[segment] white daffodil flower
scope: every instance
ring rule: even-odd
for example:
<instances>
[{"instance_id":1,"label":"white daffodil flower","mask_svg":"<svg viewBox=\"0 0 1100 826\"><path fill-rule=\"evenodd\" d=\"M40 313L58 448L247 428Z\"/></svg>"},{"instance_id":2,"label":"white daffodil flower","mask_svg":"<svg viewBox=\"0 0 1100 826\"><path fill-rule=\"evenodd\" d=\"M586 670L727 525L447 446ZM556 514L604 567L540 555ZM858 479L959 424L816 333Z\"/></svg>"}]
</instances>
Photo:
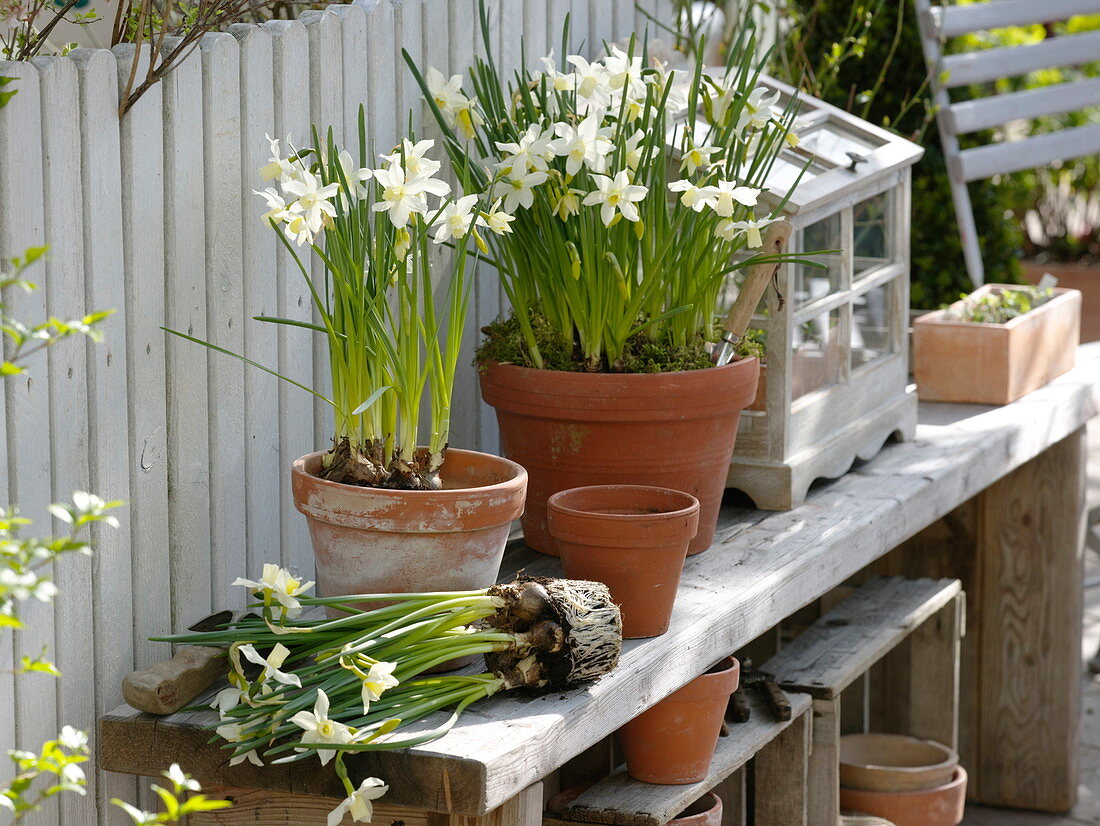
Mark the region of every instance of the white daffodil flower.
<instances>
[{"instance_id":1,"label":"white daffodil flower","mask_svg":"<svg viewBox=\"0 0 1100 826\"><path fill-rule=\"evenodd\" d=\"M338 159L344 177L354 197L360 200L364 200L370 197L369 189L364 184L373 177L373 170L365 167L358 167L348 150L341 150L338 155Z\"/></svg>"},{"instance_id":2,"label":"white daffodil flower","mask_svg":"<svg viewBox=\"0 0 1100 826\"><path fill-rule=\"evenodd\" d=\"M201 784L196 780L185 774L178 763L173 763L167 771L162 774L171 781L177 787L190 791L197 792L201 790Z\"/></svg>"},{"instance_id":3,"label":"white daffodil flower","mask_svg":"<svg viewBox=\"0 0 1100 826\"><path fill-rule=\"evenodd\" d=\"M419 176L430 177L436 174L441 167L441 162L426 156L427 152L434 147L436 141L429 139L421 140L414 144L408 138L402 138L402 149L389 155L379 155L392 166L396 165L404 168L407 176L415 178Z\"/></svg>"},{"instance_id":4,"label":"white daffodil flower","mask_svg":"<svg viewBox=\"0 0 1100 826\"><path fill-rule=\"evenodd\" d=\"M308 243L312 243L315 235L302 213L296 202L288 209L284 219L284 234L298 246Z\"/></svg>"},{"instance_id":5,"label":"white daffodil flower","mask_svg":"<svg viewBox=\"0 0 1100 826\"><path fill-rule=\"evenodd\" d=\"M356 732L348 726L328 718L329 702L327 694L319 688L313 712L299 711L289 720L304 731L301 742L308 745L329 744L346 744L352 742ZM322 765L326 765L337 754L335 749L318 749L317 753ZM300 752L307 749L295 749Z\"/></svg>"},{"instance_id":6,"label":"white daffodil flower","mask_svg":"<svg viewBox=\"0 0 1100 826\"><path fill-rule=\"evenodd\" d=\"M716 152L721 151L719 147L712 145L697 146L689 140L687 147L683 154L680 168L681 172L686 171L688 175L694 175L697 169L708 166L710 162L710 156Z\"/></svg>"},{"instance_id":7,"label":"white daffodil flower","mask_svg":"<svg viewBox=\"0 0 1100 826\"><path fill-rule=\"evenodd\" d=\"M158 814L144 811L124 801L117 799L113 799L112 802L121 808L130 816L135 826L148 826L159 823Z\"/></svg>"},{"instance_id":8,"label":"white daffodil flower","mask_svg":"<svg viewBox=\"0 0 1100 826\"><path fill-rule=\"evenodd\" d=\"M601 173L606 169L606 157L614 148L608 137L610 129L600 127L601 118L596 113L588 116L575 126L567 123L557 123L554 128L558 138L550 142L549 147L557 156L566 158L566 171L571 177L580 171L582 165L586 165L592 172Z\"/></svg>"},{"instance_id":9,"label":"white daffodil flower","mask_svg":"<svg viewBox=\"0 0 1100 826\"><path fill-rule=\"evenodd\" d=\"M285 569L273 563L265 563L261 579L254 581L239 577L232 585L248 587L252 592L260 592L265 599L273 598L284 608L287 616L292 619L300 616L301 606L297 597L312 589L315 583L311 581L304 583ZM304 216L296 209L289 209L283 219L287 222L287 235L293 238L292 232L296 235L302 233L316 233L309 228ZM302 242L298 241L299 247Z\"/></svg>"},{"instance_id":10,"label":"white daffodil flower","mask_svg":"<svg viewBox=\"0 0 1100 826\"><path fill-rule=\"evenodd\" d=\"M599 204L601 208L601 221L609 227L616 218L616 214L621 214L623 218L633 222L640 220L640 215L635 204L646 196L649 190L646 186L631 184L628 173L623 169L612 178L605 175L594 175L593 179L598 187L597 191L589 193L582 203L587 206Z\"/></svg>"},{"instance_id":11,"label":"white daffodil flower","mask_svg":"<svg viewBox=\"0 0 1100 826\"><path fill-rule=\"evenodd\" d=\"M550 54L539 59L544 68L544 74L549 80L549 87L555 91L573 91L575 87L575 83L576 79L574 73L567 74L560 72L554 59L554 50L550 50Z\"/></svg>"},{"instance_id":12,"label":"white daffodil flower","mask_svg":"<svg viewBox=\"0 0 1100 826\"><path fill-rule=\"evenodd\" d=\"M769 95L769 90L764 87L758 87L750 93L742 110L738 124L738 131L743 132L747 129L761 129L774 117L782 117L782 112L775 107L781 94L777 90Z\"/></svg>"},{"instance_id":13,"label":"white daffodil flower","mask_svg":"<svg viewBox=\"0 0 1100 826\"><path fill-rule=\"evenodd\" d=\"M240 764L246 761L254 765L262 767L264 765L262 760L256 750L253 749L243 753L235 755L230 758L229 765L232 767Z\"/></svg>"},{"instance_id":14,"label":"white daffodil flower","mask_svg":"<svg viewBox=\"0 0 1100 826\"><path fill-rule=\"evenodd\" d=\"M534 188L546 182L548 176L547 172L531 171L519 177L510 176L498 181L493 188L492 197L496 200L503 200L504 210L509 213L514 213L518 207L530 209L533 204L534 194Z\"/></svg>"},{"instance_id":15,"label":"white daffodil flower","mask_svg":"<svg viewBox=\"0 0 1100 826\"><path fill-rule=\"evenodd\" d=\"M280 643L274 646L266 659L250 644L240 645L238 650L246 659L255 664L263 667L263 673L261 679L266 680L270 679L283 684L301 688L300 678L294 674L287 674L278 669L285 661L290 652L288 648Z\"/></svg>"},{"instance_id":16,"label":"white daffodil flower","mask_svg":"<svg viewBox=\"0 0 1100 826\"><path fill-rule=\"evenodd\" d=\"M214 699L208 706L219 711L219 718L223 721L227 719L227 713L241 703L244 693L241 689L234 687L229 687L218 692Z\"/></svg>"},{"instance_id":17,"label":"white daffodil flower","mask_svg":"<svg viewBox=\"0 0 1100 826\"><path fill-rule=\"evenodd\" d=\"M609 87L615 90L626 90L629 98L645 98L645 87L642 77L642 60L640 55L631 56L615 44L611 45L611 54L604 59Z\"/></svg>"},{"instance_id":18,"label":"white daffodil flower","mask_svg":"<svg viewBox=\"0 0 1100 826\"><path fill-rule=\"evenodd\" d=\"M371 208L377 212L385 211L394 227L401 229L407 226L411 214L424 214L427 210L427 203L424 189L414 182L419 179L407 177L406 172L400 165L392 164L388 167L374 170L375 180L383 186L382 199Z\"/></svg>"},{"instance_id":19,"label":"white daffodil flower","mask_svg":"<svg viewBox=\"0 0 1100 826\"><path fill-rule=\"evenodd\" d=\"M682 179L668 183L669 191L682 193L679 200L684 206L699 212L708 206L713 206L717 198L716 194L709 191L710 187L699 187L687 179Z\"/></svg>"},{"instance_id":20,"label":"white daffodil flower","mask_svg":"<svg viewBox=\"0 0 1100 826\"><path fill-rule=\"evenodd\" d=\"M477 216L474 210L478 195L466 195L448 204L437 218L433 240L437 244L441 244L447 241L460 239L468 233L471 226Z\"/></svg>"},{"instance_id":21,"label":"white daffodil flower","mask_svg":"<svg viewBox=\"0 0 1100 826\"><path fill-rule=\"evenodd\" d=\"M327 215L331 218L336 216L336 208L327 200L335 195L341 186L337 183L322 185L320 178L303 169L298 179L283 182L283 192L295 196L302 215L310 229L315 234L319 232L323 224L323 215Z\"/></svg>"},{"instance_id":22,"label":"white daffodil flower","mask_svg":"<svg viewBox=\"0 0 1100 826\"><path fill-rule=\"evenodd\" d=\"M260 168L259 172L262 180L267 181L275 180L284 181L290 180L297 176L299 170L292 161L281 157L280 140L271 138L269 134L265 136L269 143L271 155L268 162ZM288 144L290 139L288 135Z\"/></svg>"},{"instance_id":23,"label":"white daffodil flower","mask_svg":"<svg viewBox=\"0 0 1100 826\"><path fill-rule=\"evenodd\" d=\"M350 814L354 822L371 822L373 811L372 801L380 798L388 792L388 785L378 778L368 777L360 785L350 796L343 801L333 810L328 815L327 826L338 826L346 814Z\"/></svg>"},{"instance_id":24,"label":"white daffodil flower","mask_svg":"<svg viewBox=\"0 0 1100 826\"><path fill-rule=\"evenodd\" d=\"M371 666L366 677L363 682L361 690L364 714L368 713L370 703L380 699L385 690L399 685L399 680L391 674L398 664L391 662L375 662Z\"/></svg>"},{"instance_id":25,"label":"white daffodil flower","mask_svg":"<svg viewBox=\"0 0 1100 826\"><path fill-rule=\"evenodd\" d=\"M468 99L462 92L462 74L454 74L448 79L435 66L429 66L426 73L425 78L429 93L436 105L445 116L449 115L448 122L452 126L455 111L467 105Z\"/></svg>"},{"instance_id":26,"label":"white daffodil flower","mask_svg":"<svg viewBox=\"0 0 1100 826\"><path fill-rule=\"evenodd\" d=\"M85 772L78 764L71 763L64 766L61 771L61 778L62 782L71 786L70 790L75 791L82 795L86 792L82 787L86 780Z\"/></svg>"},{"instance_id":27,"label":"white daffodil flower","mask_svg":"<svg viewBox=\"0 0 1100 826\"><path fill-rule=\"evenodd\" d=\"M770 219L735 221L728 218L719 223L715 231L717 236L729 241L734 240L739 233L744 233L746 237L746 247L750 249L760 248L763 244L761 230L779 219Z\"/></svg>"},{"instance_id":28,"label":"white daffodil flower","mask_svg":"<svg viewBox=\"0 0 1100 826\"><path fill-rule=\"evenodd\" d=\"M88 737L85 732L77 730L71 726L67 725L62 728L58 737L59 743L64 747L72 751L78 751L86 747L88 743Z\"/></svg>"},{"instance_id":29,"label":"white daffodil flower","mask_svg":"<svg viewBox=\"0 0 1100 826\"><path fill-rule=\"evenodd\" d=\"M550 147L552 136L550 130L543 131L538 124L530 124L518 142L496 142L496 148L504 154L504 159L495 166L509 174L517 167L524 173L530 169L544 171L548 170L548 162L555 156Z\"/></svg>"},{"instance_id":30,"label":"white daffodil flower","mask_svg":"<svg viewBox=\"0 0 1100 826\"><path fill-rule=\"evenodd\" d=\"M735 204L752 207L757 205L759 195L761 191L750 187L740 186L731 181L719 181L716 186L710 186L705 188L708 194L714 198L712 206L718 215L727 218L731 217L735 209Z\"/></svg>"},{"instance_id":31,"label":"white daffodil flower","mask_svg":"<svg viewBox=\"0 0 1100 826\"><path fill-rule=\"evenodd\" d=\"M611 103L610 90L606 68L598 61L590 62L580 55L569 55L565 60L574 67L573 79L574 88L578 97L582 99L586 112L595 109L605 109Z\"/></svg>"},{"instance_id":32,"label":"white daffodil flower","mask_svg":"<svg viewBox=\"0 0 1100 826\"><path fill-rule=\"evenodd\" d=\"M268 209L260 218L265 224L273 222L276 223L282 223L288 216L286 200L273 188L270 187L263 190L253 190L253 194L259 195L265 199Z\"/></svg>"},{"instance_id":33,"label":"white daffodil flower","mask_svg":"<svg viewBox=\"0 0 1100 826\"><path fill-rule=\"evenodd\" d=\"M511 222L515 220L514 216L505 211L500 208L501 200L497 199L492 205L487 213L483 213L481 223L494 233L500 235L512 233Z\"/></svg>"},{"instance_id":34,"label":"white daffodil flower","mask_svg":"<svg viewBox=\"0 0 1100 826\"><path fill-rule=\"evenodd\" d=\"M559 217L562 221L566 221L569 217L580 212L581 204L581 196L585 194L583 191L573 188L565 188L561 193L554 198L552 202L552 212Z\"/></svg>"}]
</instances>

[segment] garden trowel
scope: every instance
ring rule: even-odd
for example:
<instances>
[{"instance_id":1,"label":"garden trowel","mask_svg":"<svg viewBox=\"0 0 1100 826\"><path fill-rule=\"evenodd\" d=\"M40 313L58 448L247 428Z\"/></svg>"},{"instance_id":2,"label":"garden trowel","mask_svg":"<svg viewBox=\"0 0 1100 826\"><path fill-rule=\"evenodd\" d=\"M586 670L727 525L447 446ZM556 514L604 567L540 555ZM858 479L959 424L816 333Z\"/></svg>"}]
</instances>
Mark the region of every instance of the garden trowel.
<instances>
[{"instance_id":1,"label":"garden trowel","mask_svg":"<svg viewBox=\"0 0 1100 826\"><path fill-rule=\"evenodd\" d=\"M782 263L774 261L774 257L782 254L792 230L789 222L781 220L768 225L759 254L768 258L764 261L753 265L749 270L741 286L738 296L727 315L721 340L712 351L712 359L718 367L735 360L737 345L747 330L753 315L769 283L775 278Z\"/></svg>"}]
</instances>

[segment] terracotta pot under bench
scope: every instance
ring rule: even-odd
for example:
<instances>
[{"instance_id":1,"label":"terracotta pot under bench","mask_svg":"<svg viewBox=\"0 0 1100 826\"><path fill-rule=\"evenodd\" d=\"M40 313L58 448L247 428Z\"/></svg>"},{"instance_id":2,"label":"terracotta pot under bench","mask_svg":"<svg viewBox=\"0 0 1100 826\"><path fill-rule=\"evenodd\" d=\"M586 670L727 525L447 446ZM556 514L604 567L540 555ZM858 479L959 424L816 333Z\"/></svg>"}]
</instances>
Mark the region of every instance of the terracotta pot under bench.
<instances>
[{"instance_id":1,"label":"terracotta pot under bench","mask_svg":"<svg viewBox=\"0 0 1100 826\"><path fill-rule=\"evenodd\" d=\"M706 673L696 678L623 726L619 733L630 777L649 783L672 785L696 783L706 779L717 743L730 695L737 690L741 665L732 657L727 657Z\"/></svg>"},{"instance_id":2,"label":"terracotta pot under bench","mask_svg":"<svg viewBox=\"0 0 1100 826\"><path fill-rule=\"evenodd\" d=\"M501 363L484 366L480 376L482 396L496 411L503 454L528 470L530 480L523 524L525 542L536 551L558 556L558 548L547 526L547 499L556 492L574 487L600 485L644 485L671 488L693 495L700 501L699 530L687 553L703 552L712 543L741 413L755 398L759 368L756 358L746 358L724 366L698 370L647 374L589 373L540 370Z\"/></svg>"},{"instance_id":3,"label":"terracotta pot under bench","mask_svg":"<svg viewBox=\"0 0 1100 826\"><path fill-rule=\"evenodd\" d=\"M326 596L477 589L495 583L512 522L522 513L527 481L527 471L513 462L493 455L449 448L441 471L442 491L405 491L354 486L323 480L318 475L324 453L311 453L293 462L292 485L295 507L306 516L314 550L319 595Z\"/></svg>"},{"instance_id":4,"label":"terracotta pot under bench","mask_svg":"<svg viewBox=\"0 0 1100 826\"><path fill-rule=\"evenodd\" d=\"M913 371L921 400L960 403L1007 404L1035 390L1073 367L1079 336L1081 294L1075 290L1056 288L1052 299L1028 312L1003 324L962 321L943 309L919 316L913 323ZM1001 289L1016 289L1011 285L984 285L970 295L977 296Z\"/></svg>"}]
</instances>

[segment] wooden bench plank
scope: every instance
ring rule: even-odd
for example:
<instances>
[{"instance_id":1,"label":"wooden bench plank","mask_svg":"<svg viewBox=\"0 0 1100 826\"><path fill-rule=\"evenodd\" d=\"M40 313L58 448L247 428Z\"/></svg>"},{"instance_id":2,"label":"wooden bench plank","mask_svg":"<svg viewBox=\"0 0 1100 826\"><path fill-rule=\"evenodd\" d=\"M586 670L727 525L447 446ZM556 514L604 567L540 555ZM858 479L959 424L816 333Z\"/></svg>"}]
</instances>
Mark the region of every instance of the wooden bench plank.
<instances>
[{"instance_id":1,"label":"wooden bench plank","mask_svg":"<svg viewBox=\"0 0 1100 826\"><path fill-rule=\"evenodd\" d=\"M920 626L961 593L959 580L908 579L897 577L880 577L871 580L817 621L763 666L764 670L774 673L780 685L789 690L806 692L819 699L835 699L848 686Z\"/></svg>"},{"instance_id":2,"label":"wooden bench plank","mask_svg":"<svg viewBox=\"0 0 1100 826\"><path fill-rule=\"evenodd\" d=\"M596 684L541 697L502 695L470 708L448 737L414 750L380 753L352 768L384 777L391 785L389 803L479 815L492 810L707 669L719 657L742 646L968 500L999 479L1079 429L1100 407L1100 362L1081 353L1076 369L1014 404L997 408L944 404L923 406L915 441L886 447L877 457L842 478L816 489L803 506L781 514L725 508L713 548L687 562L669 632L660 638L627 642L619 668ZM186 754L189 768L202 782L319 794L335 792L333 775L311 762L296 764L293 776L282 767L227 767L226 756L194 722L172 717L156 721L123 706L102 722L101 768L151 776ZM501 570L560 574L558 560L512 548Z\"/></svg>"},{"instance_id":3,"label":"wooden bench plank","mask_svg":"<svg viewBox=\"0 0 1100 826\"><path fill-rule=\"evenodd\" d=\"M619 826L664 826L689 805L723 781L794 724L805 725L804 716L810 708L811 700L807 694L791 694L792 720L783 722L773 720L765 702L756 692L746 692L752 716L747 723L729 724L729 735L720 738L706 779L698 783L679 785L662 785L640 782L629 777L625 765L621 765L610 775L581 794L560 816L563 820Z\"/></svg>"}]
</instances>

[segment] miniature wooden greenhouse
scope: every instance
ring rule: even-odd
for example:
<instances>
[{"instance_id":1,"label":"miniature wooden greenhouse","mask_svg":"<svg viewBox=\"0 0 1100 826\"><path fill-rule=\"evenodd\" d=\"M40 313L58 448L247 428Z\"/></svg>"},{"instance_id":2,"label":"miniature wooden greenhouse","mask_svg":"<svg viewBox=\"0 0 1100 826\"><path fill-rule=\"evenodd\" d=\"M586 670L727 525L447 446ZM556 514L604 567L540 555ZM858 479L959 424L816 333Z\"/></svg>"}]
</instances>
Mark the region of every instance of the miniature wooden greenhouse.
<instances>
[{"instance_id":1,"label":"miniature wooden greenhouse","mask_svg":"<svg viewBox=\"0 0 1100 826\"><path fill-rule=\"evenodd\" d=\"M919 146L819 100L801 94L795 130L801 142L782 156L769 178L771 197L782 198L804 167L807 171L784 211L793 227L791 251L840 250L815 257L826 269L791 262L778 270L777 292L771 289L753 324L767 345L757 401L742 415L727 486L744 491L760 509L783 510L802 502L815 478L842 476L857 458L871 458L893 433L904 440L914 434L917 398L908 381L907 331L909 298L910 169L924 153ZM781 92L782 107L793 90L766 77L762 83ZM738 288L731 282L727 297L731 302Z\"/></svg>"}]
</instances>

